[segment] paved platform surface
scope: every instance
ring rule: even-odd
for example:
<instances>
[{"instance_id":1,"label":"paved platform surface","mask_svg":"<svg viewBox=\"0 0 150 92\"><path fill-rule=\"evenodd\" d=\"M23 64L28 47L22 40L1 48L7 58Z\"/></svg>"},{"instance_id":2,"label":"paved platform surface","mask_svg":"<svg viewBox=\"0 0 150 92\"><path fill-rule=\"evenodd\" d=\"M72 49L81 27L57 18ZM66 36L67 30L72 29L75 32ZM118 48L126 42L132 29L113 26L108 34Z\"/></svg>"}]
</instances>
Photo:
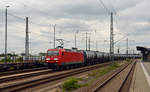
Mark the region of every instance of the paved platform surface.
<instances>
[{"instance_id":1,"label":"paved platform surface","mask_svg":"<svg viewBox=\"0 0 150 92\"><path fill-rule=\"evenodd\" d=\"M136 65L133 77L132 82L130 87L130 91L128 92L150 92L150 62L144 62L138 61Z\"/></svg>"}]
</instances>

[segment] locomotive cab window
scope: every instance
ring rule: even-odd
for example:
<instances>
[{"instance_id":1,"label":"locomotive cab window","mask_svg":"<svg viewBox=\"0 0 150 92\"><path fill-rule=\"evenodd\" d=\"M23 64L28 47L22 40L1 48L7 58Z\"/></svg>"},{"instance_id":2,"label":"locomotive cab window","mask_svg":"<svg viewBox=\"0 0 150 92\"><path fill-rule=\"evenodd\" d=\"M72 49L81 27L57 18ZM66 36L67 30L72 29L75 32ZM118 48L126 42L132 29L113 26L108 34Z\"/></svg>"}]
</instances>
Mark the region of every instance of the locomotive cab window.
<instances>
[{"instance_id":1,"label":"locomotive cab window","mask_svg":"<svg viewBox=\"0 0 150 92\"><path fill-rule=\"evenodd\" d=\"M48 51L47 55L50 56L55 56L59 55L59 52L57 51Z\"/></svg>"}]
</instances>

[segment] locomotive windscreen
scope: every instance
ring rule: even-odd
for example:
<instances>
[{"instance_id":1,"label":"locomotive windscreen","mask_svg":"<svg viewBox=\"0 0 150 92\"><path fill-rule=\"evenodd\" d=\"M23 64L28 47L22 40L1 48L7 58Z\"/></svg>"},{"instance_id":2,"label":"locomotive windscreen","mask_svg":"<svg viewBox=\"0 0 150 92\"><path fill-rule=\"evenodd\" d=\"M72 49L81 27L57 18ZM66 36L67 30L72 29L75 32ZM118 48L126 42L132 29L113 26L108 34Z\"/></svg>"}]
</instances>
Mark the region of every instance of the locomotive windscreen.
<instances>
[{"instance_id":1,"label":"locomotive windscreen","mask_svg":"<svg viewBox=\"0 0 150 92\"><path fill-rule=\"evenodd\" d=\"M57 51L48 51L47 55L50 56L55 56L59 55L59 52Z\"/></svg>"}]
</instances>

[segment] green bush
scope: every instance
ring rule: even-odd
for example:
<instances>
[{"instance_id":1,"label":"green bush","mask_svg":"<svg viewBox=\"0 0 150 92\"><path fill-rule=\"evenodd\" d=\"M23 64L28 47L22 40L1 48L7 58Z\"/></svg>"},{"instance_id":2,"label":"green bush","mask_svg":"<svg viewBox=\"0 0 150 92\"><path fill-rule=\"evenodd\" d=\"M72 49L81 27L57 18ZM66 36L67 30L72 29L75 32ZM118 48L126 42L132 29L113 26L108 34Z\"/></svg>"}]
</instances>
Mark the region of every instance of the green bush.
<instances>
[{"instance_id":1,"label":"green bush","mask_svg":"<svg viewBox=\"0 0 150 92\"><path fill-rule=\"evenodd\" d=\"M11 59L9 58L8 57L6 61L8 62L11 62ZM5 62L5 59L2 59L1 62Z\"/></svg>"},{"instance_id":2,"label":"green bush","mask_svg":"<svg viewBox=\"0 0 150 92\"><path fill-rule=\"evenodd\" d=\"M23 61L23 59L24 58L20 57L15 60L18 62Z\"/></svg>"},{"instance_id":3,"label":"green bush","mask_svg":"<svg viewBox=\"0 0 150 92\"><path fill-rule=\"evenodd\" d=\"M68 78L64 83L63 86L63 90L69 91L79 88L80 86L78 83L79 79L77 78L76 78L70 77L72 78Z\"/></svg>"}]
</instances>

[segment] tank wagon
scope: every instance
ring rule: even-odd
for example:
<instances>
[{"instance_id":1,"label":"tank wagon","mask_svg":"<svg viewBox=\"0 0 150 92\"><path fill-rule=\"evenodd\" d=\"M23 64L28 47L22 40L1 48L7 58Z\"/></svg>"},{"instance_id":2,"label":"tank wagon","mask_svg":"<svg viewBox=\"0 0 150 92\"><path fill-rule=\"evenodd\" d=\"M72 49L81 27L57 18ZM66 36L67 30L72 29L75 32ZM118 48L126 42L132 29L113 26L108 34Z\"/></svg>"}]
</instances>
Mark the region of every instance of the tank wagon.
<instances>
[{"instance_id":1,"label":"tank wagon","mask_svg":"<svg viewBox=\"0 0 150 92\"><path fill-rule=\"evenodd\" d=\"M63 48L59 49L55 48L57 49L48 49L47 54L45 59L48 66L48 68L55 70L67 69L68 68L72 67L76 67L88 65L100 63L106 62L110 61L110 57L109 53L102 52L96 51L88 51L84 50L70 49L65 49ZM129 58L129 59L136 58L140 58L140 55L134 54L127 54L129 55L123 54L114 54L114 60L123 60Z\"/></svg>"}]
</instances>

